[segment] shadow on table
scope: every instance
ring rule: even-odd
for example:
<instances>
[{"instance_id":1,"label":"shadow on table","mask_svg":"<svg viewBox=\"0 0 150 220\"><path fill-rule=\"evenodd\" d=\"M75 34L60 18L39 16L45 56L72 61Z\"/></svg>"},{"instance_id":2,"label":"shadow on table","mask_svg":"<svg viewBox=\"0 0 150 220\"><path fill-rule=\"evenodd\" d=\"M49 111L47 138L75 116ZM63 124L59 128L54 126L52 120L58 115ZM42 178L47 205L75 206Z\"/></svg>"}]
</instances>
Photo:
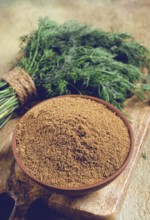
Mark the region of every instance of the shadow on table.
<instances>
[{"instance_id":1,"label":"shadow on table","mask_svg":"<svg viewBox=\"0 0 150 220\"><path fill-rule=\"evenodd\" d=\"M37 199L39 200L34 201L29 208L25 218L25 220L68 220L62 216L58 213L55 212L51 210L49 206L46 203L46 202L41 199Z\"/></svg>"}]
</instances>

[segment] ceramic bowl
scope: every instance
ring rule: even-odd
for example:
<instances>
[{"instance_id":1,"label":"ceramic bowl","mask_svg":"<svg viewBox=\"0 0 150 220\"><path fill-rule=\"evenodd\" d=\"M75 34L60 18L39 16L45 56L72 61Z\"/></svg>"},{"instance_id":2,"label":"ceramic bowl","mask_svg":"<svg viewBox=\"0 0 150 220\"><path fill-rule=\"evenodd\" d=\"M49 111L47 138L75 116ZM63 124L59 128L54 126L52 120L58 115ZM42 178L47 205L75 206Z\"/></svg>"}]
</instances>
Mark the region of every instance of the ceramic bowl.
<instances>
[{"instance_id":1,"label":"ceramic bowl","mask_svg":"<svg viewBox=\"0 0 150 220\"><path fill-rule=\"evenodd\" d=\"M121 119L125 124L127 126L130 138L130 149L128 154L124 162L120 168L114 173L110 176L102 181L97 182L91 185L87 185L82 187L70 188L58 186L49 185L42 182L37 179L36 179L31 175L23 164L21 160L17 154L16 147L16 129L14 132L12 142L13 153L16 160L18 164L25 174L27 175L33 180L37 183L53 192L54 192L66 195L76 196L85 194L100 189L104 187L110 183L121 174L129 162L131 158L133 150L134 145L134 141L133 132L131 127L127 119L122 113L122 112L109 103L98 98L93 97L89 96L81 95L67 95L67 96L84 98L85 99L89 99L95 101L95 102L104 104L107 108L113 112L118 116L121 118ZM64 96L59 96L51 99L61 98L66 97L66 95ZM20 120L22 120L23 116ZM34 105L33 109L35 107Z\"/></svg>"}]
</instances>

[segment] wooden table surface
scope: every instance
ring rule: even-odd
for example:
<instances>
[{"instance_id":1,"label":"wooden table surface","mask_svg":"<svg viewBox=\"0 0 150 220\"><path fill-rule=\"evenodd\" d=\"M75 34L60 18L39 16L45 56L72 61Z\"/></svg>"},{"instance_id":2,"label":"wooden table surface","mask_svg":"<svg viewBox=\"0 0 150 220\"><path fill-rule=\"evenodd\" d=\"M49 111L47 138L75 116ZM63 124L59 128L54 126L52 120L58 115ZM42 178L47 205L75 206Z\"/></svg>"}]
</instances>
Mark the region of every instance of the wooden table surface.
<instances>
[{"instance_id":1,"label":"wooden table surface","mask_svg":"<svg viewBox=\"0 0 150 220\"><path fill-rule=\"evenodd\" d=\"M145 11L147 11L147 6L143 6L136 4L136 10L134 10L134 6L131 2L131 5L124 0L119 1L115 0L111 0L106 3L102 3L105 1L94 1L91 4L89 0L79 1L64 1L54 0L38 1L21 1L17 0L12 1L8 0L0 2L0 17L1 21L0 26L0 75L2 75L8 71L12 64L17 54L19 47L19 43L18 38L24 34L27 34L32 28L32 26L37 26L37 21L40 16L48 16L53 20L55 20L61 23L66 20L77 20L83 22L89 22L95 26L99 26L107 30L114 29L124 31L128 31L134 34L138 40L142 42L146 45L150 42L150 31L146 31L145 28L150 30L150 27L146 26L148 17L143 16ZM144 143L148 140L149 136L148 132L150 120L150 106L147 104L142 104L137 99L133 98L126 103L126 112L129 117L134 132L135 140L135 145L133 154L130 162L122 174L108 186L91 194L77 198L71 198L56 194L49 195L48 203L51 208L59 212L72 219L112 220L116 218L116 216L120 209L127 191L135 167L142 150ZM10 151L9 151L5 158L0 156L1 160L0 163L1 165L3 160L7 160L4 166L0 166L0 171L5 171L5 175L4 180L10 175L10 170L13 172L19 169L19 175L15 174L16 181L15 184L19 184L20 190L26 190L25 182L28 180L21 176L21 172L14 161ZM14 122L11 128L9 123L5 128L5 131L0 131L0 140L1 146L5 141L8 146L9 144L9 137L5 134L10 133L8 129L12 130L16 122ZM47 193L40 189L40 194L37 193L36 184L32 183L28 185L28 190L36 193L35 199L36 197ZM4 188L6 182L0 180L0 190ZM137 12L143 13L140 20ZM6 159L11 158L11 161ZM142 11L142 7L145 9ZM30 197L30 201L32 196L28 196ZM137 3L140 1L136 0Z\"/></svg>"}]
</instances>

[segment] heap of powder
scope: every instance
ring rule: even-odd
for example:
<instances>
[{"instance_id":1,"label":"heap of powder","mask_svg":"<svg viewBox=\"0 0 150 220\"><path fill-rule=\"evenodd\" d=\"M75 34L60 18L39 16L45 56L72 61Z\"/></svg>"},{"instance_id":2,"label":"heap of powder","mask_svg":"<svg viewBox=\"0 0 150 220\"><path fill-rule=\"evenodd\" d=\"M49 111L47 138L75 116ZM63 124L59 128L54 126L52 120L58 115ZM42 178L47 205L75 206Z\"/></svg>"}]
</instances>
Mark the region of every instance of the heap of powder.
<instances>
[{"instance_id":1,"label":"heap of powder","mask_svg":"<svg viewBox=\"0 0 150 220\"><path fill-rule=\"evenodd\" d=\"M78 187L88 185L103 180L113 174L117 170L118 170L125 160L128 154L130 146L130 139L127 127L121 119L104 105L88 99L77 97L67 97L59 98L54 99L50 99L38 105L29 111L20 122L18 126L16 138L17 142L17 153L28 171L31 175L44 183L55 186L74 187Z\"/></svg>"}]
</instances>

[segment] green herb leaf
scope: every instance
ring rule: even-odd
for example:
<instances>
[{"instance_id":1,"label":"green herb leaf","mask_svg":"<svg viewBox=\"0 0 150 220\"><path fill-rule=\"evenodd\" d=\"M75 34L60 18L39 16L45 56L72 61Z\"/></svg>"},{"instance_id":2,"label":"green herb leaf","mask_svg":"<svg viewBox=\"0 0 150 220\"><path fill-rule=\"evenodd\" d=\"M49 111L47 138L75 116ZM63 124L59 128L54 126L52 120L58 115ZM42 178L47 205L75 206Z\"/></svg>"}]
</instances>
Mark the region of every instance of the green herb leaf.
<instances>
[{"instance_id":1,"label":"green herb leaf","mask_svg":"<svg viewBox=\"0 0 150 220\"><path fill-rule=\"evenodd\" d=\"M126 33L120 33L106 32L100 29L95 29L88 25L82 24L75 22L68 22L62 25L56 23L46 18L39 20L38 29L33 31L28 35L21 38L21 51L23 52L23 56L19 61L17 66L23 68L32 77L38 91L39 99L44 99L50 97L66 94L84 94L98 97L109 102L118 108L122 110L124 100L134 94L142 100L144 96L144 93L150 89L148 81L150 76L145 77L140 73L141 66L150 69L150 55L148 49L136 42L132 36ZM2 126L11 115L13 111L19 107L19 102L17 97L11 87L2 80L0 83L0 106L2 106L0 112L0 125Z\"/></svg>"}]
</instances>

